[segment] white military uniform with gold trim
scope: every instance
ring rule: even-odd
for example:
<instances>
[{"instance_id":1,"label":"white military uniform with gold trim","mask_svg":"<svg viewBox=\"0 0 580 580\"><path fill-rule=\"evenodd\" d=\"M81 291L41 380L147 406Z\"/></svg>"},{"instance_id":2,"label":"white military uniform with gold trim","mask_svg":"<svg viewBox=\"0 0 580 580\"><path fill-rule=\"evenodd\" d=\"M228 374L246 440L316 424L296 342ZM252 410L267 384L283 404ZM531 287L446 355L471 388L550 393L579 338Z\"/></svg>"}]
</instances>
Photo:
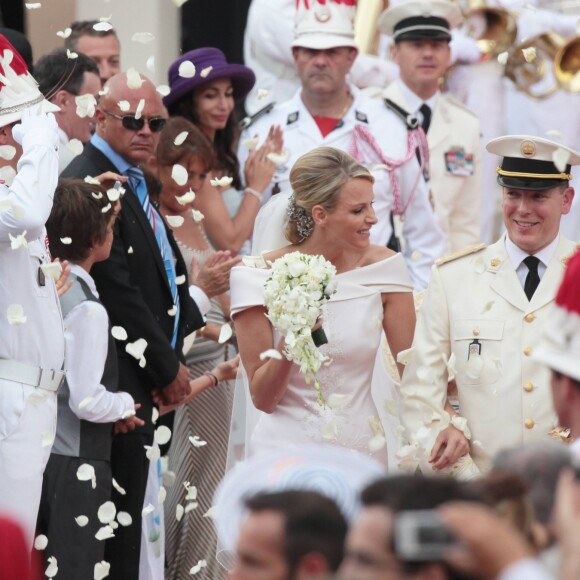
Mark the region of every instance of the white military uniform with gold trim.
<instances>
[{"instance_id":1,"label":"white military uniform with gold trim","mask_svg":"<svg viewBox=\"0 0 580 580\"><path fill-rule=\"evenodd\" d=\"M353 154L355 128L359 126L369 130L384 156L398 160L404 158L407 152L407 129L404 123L381 102L366 97L355 87L350 85L353 104L333 131L323 137L315 121L303 103L299 90L291 100L277 106L250 125L241 136L238 157L243 168L249 152L243 141L258 134L260 142L264 141L271 126L280 125L283 131L284 147L289 153L287 161L277 168L270 187L265 190L264 201L270 198L273 188L280 192L270 202L280 206L275 215L279 217L285 214L290 189L289 176L292 166L300 156L317 147L331 146ZM404 254L416 291L427 287L432 263L444 253L444 237L428 199L428 190L413 151L408 161L395 171L401 198L401 204L405 211L402 234L405 242ZM376 180L374 186L375 197L374 208L379 222L371 229L371 242L386 246L392 233L390 217L394 204L393 188L386 167L373 157L357 159L371 170ZM258 236L261 221L259 213L255 226L254 237ZM272 228L272 220L265 225Z\"/></svg>"},{"instance_id":2,"label":"white military uniform with gold trim","mask_svg":"<svg viewBox=\"0 0 580 580\"><path fill-rule=\"evenodd\" d=\"M576 251L576 244L561 236L546 270L531 300L527 298L506 250L505 236L489 247L477 247L443 259L434 267L429 288L419 314L412 350L404 356L407 363L401 387L401 420L411 441L416 441L420 429L426 427L438 432L447 426L448 418L443 410L447 395L449 368L454 368L459 397L460 413L465 418L472 435L470 443L472 458L483 472L489 468L491 458L502 448L522 445L530 441L546 438L556 422L551 396L549 369L530 358L548 320L568 258Z\"/></svg>"},{"instance_id":3,"label":"white military uniform with gold trim","mask_svg":"<svg viewBox=\"0 0 580 580\"><path fill-rule=\"evenodd\" d=\"M479 120L475 114L449 95L438 93L427 137L429 146L429 187L432 193L435 211L446 238L446 251L452 252L481 242L482 167ZM417 113L415 103L409 101L404 94L411 91L399 81L392 82L385 90L382 96L391 100L413 115ZM416 95L418 107L422 100Z\"/></svg>"}]
</instances>

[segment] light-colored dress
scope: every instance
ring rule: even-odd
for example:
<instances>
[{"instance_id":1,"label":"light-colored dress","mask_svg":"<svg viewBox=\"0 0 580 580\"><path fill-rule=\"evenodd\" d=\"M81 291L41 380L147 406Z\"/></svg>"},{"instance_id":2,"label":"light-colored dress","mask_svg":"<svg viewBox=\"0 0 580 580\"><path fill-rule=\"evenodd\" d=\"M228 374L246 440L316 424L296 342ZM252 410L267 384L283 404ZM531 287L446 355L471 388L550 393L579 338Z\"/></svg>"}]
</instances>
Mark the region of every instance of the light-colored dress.
<instances>
[{"instance_id":1,"label":"light-colored dress","mask_svg":"<svg viewBox=\"0 0 580 580\"><path fill-rule=\"evenodd\" d=\"M207 560L207 567L201 570L200 578L220 578L221 571L215 560L216 550L216 534L211 517L203 517L211 507L214 493L225 472L227 449L233 394L233 388L230 383L222 382L215 388L208 389L188 403L179 407L176 411L170 450L168 456L168 469L175 473L175 484L168 489L165 503L166 549L166 580L181 580L189 577L189 570L201 560ZM186 356L190 379L194 379L228 359L228 346L198 336ZM198 508L183 515L179 522L176 518L176 508L179 503L185 507L186 490L183 484L187 481L198 488ZM191 259L196 256L200 269L214 250L210 248L202 251L192 249L178 242L190 275ZM212 298L212 307L206 318L209 323L224 324L225 318L218 301ZM208 444L200 448L192 446L188 437L197 435Z\"/></svg>"},{"instance_id":2,"label":"light-colored dress","mask_svg":"<svg viewBox=\"0 0 580 580\"><path fill-rule=\"evenodd\" d=\"M326 403L323 407L317 403L314 387L306 384L298 366L294 365L291 371L287 389L273 414L260 413L248 443L247 456L293 444L312 442L339 445L367 454L386 464L387 452L385 445L378 449L368 443L378 434L373 427L379 420L386 394L373 397L371 390L377 352L380 346L383 329L383 306L380 293L411 292L412 286L402 255L398 254L387 259L337 275L338 290L322 309L323 325L329 343L319 348L331 360L319 370L318 377ZM232 316L251 307L264 306L263 291L270 270L258 268L238 267L232 270L231 278L232 300ZM280 336L273 329L274 345Z\"/></svg>"}]
</instances>

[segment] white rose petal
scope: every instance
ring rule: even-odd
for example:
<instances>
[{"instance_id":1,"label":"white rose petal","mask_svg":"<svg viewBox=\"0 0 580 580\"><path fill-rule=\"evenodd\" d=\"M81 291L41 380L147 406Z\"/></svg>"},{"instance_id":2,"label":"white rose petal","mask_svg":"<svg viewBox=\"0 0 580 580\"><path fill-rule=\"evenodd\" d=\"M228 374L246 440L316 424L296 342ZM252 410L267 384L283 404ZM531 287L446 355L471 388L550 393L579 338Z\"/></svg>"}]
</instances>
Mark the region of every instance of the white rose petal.
<instances>
[{"instance_id":1,"label":"white rose petal","mask_svg":"<svg viewBox=\"0 0 580 580\"><path fill-rule=\"evenodd\" d=\"M190 188L186 193L180 196L175 196L176 201L181 205L183 206L187 205L191 203L195 200L196 195Z\"/></svg>"},{"instance_id":2,"label":"white rose petal","mask_svg":"<svg viewBox=\"0 0 580 580\"><path fill-rule=\"evenodd\" d=\"M126 352L138 360L142 357L147 347L147 341L143 338L141 338L136 341L132 343L127 343L125 347Z\"/></svg>"},{"instance_id":3,"label":"white rose petal","mask_svg":"<svg viewBox=\"0 0 580 580\"><path fill-rule=\"evenodd\" d=\"M207 67L201 70L200 75L202 78L206 78L211 72L213 69L212 65Z\"/></svg>"},{"instance_id":4,"label":"white rose petal","mask_svg":"<svg viewBox=\"0 0 580 580\"><path fill-rule=\"evenodd\" d=\"M177 306L175 305L167 311L168 315L171 316L175 316L177 313Z\"/></svg>"},{"instance_id":5,"label":"white rose petal","mask_svg":"<svg viewBox=\"0 0 580 580\"><path fill-rule=\"evenodd\" d=\"M170 215L166 216L166 220L171 227L176 228L181 227L185 221L183 217L181 216L168 216Z\"/></svg>"},{"instance_id":6,"label":"white rose petal","mask_svg":"<svg viewBox=\"0 0 580 580\"><path fill-rule=\"evenodd\" d=\"M134 252L132 246L130 246L127 251L128 254L133 254Z\"/></svg>"},{"instance_id":7,"label":"white rose petal","mask_svg":"<svg viewBox=\"0 0 580 580\"><path fill-rule=\"evenodd\" d=\"M46 264L42 264L40 267L46 278L49 278L55 281L59 279L62 273L62 264L56 261Z\"/></svg>"},{"instance_id":8,"label":"white rose petal","mask_svg":"<svg viewBox=\"0 0 580 580\"><path fill-rule=\"evenodd\" d=\"M16 149L14 146L8 145L2 145L4 146L0 146L0 157L3 159L8 160L12 160L14 157L16 153Z\"/></svg>"},{"instance_id":9,"label":"white rose petal","mask_svg":"<svg viewBox=\"0 0 580 580\"><path fill-rule=\"evenodd\" d=\"M257 96L258 100L261 100L267 97L270 93L267 89L259 88L257 91Z\"/></svg>"},{"instance_id":10,"label":"white rose petal","mask_svg":"<svg viewBox=\"0 0 580 580\"><path fill-rule=\"evenodd\" d=\"M94 567L94 580L102 580L108 576L110 571L110 563L104 560L96 563Z\"/></svg>"},{"instance_id":11,"label":"white rose petal","mask_svg":"<svg viewBox=\"0 0 580 580\"><path fill-rule=\"evenodd\" d=\"M153 424L157 424L156 423L159 417L159 412L157 408L155 407L153 407L152 412L152 416L151 420Z\"/></svg>"},{"instance_id":12,"label":"white rose petal","mask_svg":"<svg viewBox=\"0 0 580 580\"><path fill-rule=\"evenodd\" d=\"M140 89L144 81L141 77L139 73L133 68L129 68L126 73L127 81L127 87L131 89Z\"/></svg>"},{"instance_id":13,"label":"white rose petal","mask_svg":"<svg viewBox=\"0 0 580 580\"><path fill-rule=\"evenodd\" d=\"M146 359L143 355L139 360L139 367L141 368L145 368L146 364Z\"/></svg>"},{"instance_id":14,"label":"white rose petal","mask_svg":"<svg viewBox=\"0 0 580 580\"><path fill-rule=\"evenodd\" d=\"M120 511L117 515L117 519L120 525L127 527L132 524L132 518L130 514L126 512L122 511Z\"/></svg>"},{"instance_id":15,"label":"white rose petal","mask_svg":"<svg viewBox=\"0 0 580 580\"><path fill-rule=\"evenodd\" d=\"M175 164L172 168L171 177L178 185L182 186L186 184L189 178L187 169L183 166L179 164Z\"/></svg>"},{"instance_id":16,"label":"white rose petal","mask_svg":"<svg viewBox=\"0 0 580 580\"><path fill-rule=\"evenodd\" d=\"M216 508L215 506L211 506L202 517L207 518L214 519L216 514Z\"/></svg>"},{"instance_id":17,"label":"white rose petal","mask_svg":"<svg viewBox=\"0 0 580 580\"><path fill-rule=\"evenodd\" d=\"M186 514L198 508L199 506L200 505L196 502L191 502L186 505L184 510Z\"/></svg>"},{"instance_id":18,"label":"white rose petal","mask_svg":"<svg viewBox=\"0 0 580 580\"><path fill-rule=\"evenodd\" d=\"M97 102L93 94L88 93L81 95L75 96L76 110L76 114L81 118L90 118L94 116L96 111Z\"/></svg>"},{"instance_id":19,"label":"white rose petal","mask_svg":"<svg viewBox=\"0 0 580 580\"><path fill-rule=\"evenodd\" d=\"M164 84L163 84L156 87L156 91L163 97L167 96L170 94L171 90L169 86Z\"/></svg>"},{"instance_id":20,"label":"white rose petal","mask_svg":"<svg viewBox=\"0 0 580 580\"><path fill-rule=\"evenodd\" d=\"M101 207L101 212L104 214L108 212L112 207L110 203L107 204L107 205L102 208Z\"/></svg>"},{"instance_id":21,"label":"white rose petal","mask_svg":"<svg viewBox=\"0 0 580 580\"><path fill-rule=\"evenodd\" d=\"M189 572L190 575L194 575L198 573L201 569L207 567L207 561L203 559L199 560L197 564L192 567Z\"/></svg>"},{"instance_id":22,"label":"white rose petal","mask_svg":"<svg viewBox=\"0 0 580 580\"><path fill-rule=\"evenodd\" d=\"M185 502L186 501L193 501L197 500L198 490L197 492L197 487L193 485L191 485L189 481L187 481L183 483L183 484L186 490Z\"/></svg>"},{"instance_id":23,"label":"white rose petal","mask_svg":"<svg viewBox=\"0 0 580 580\"><path fill-rule=\"evenodd\" d=\"M100 541L101 541L115 537L114 531L113 528L109 525L107 525L100 528L95 535L95 538Z\"/></svg>"},{"instance_id":24,"label":"white rose petal","mask_svg":"<svg viewBox=\"0 0 580 580\"><path fill-rule=\"evenodd\" d=\"M220 329L220 333L218 339L218 343L222 344L226 342L232 337L233 333L232 329L230 325L226 323L222 325Z\"/></svg>"},{"instance_id":25,"label":"white rose petal","mask_svg":"<svg viewBox=\"0 0 580 580\"><path fill-rule=\"evenodd\" d=\"M215 187L228 187L233 182L233 178L229 176L224 176L220 178L215 178L210 180L210 184Z\"/></svg>"},{"instance_id":26,"label":"white rose petal","mask_svg":"<svg viewBox=\"0 0 580 580\"><path fill-rule=\"evenodd\" d=\"M117 340L123 341L127 340L128 336L126 330L121 326L113 326L111 329L111 333L113 337Z\"/></svg>"},{"instance_id":27,"label":"white rose petal","mask_svg":"<svg viewBox=\"0 0 580 580\"><path fill-rule=\"evenodd\" d=\"M100 185L100 181L97 179L89 175L87 175L84 179L85 182L91 184L96 185Z\"/></svg>"},{"instance_id":28,"label":"white rose petal","mask_svg":"<svg viewBox=\"0 0 580 580\"><path fill-rule=\"evenodd\" d=\"M155 37L152 33L148 32L137 32L139 33L134 33L131 38L132 41L137 42L142 44L146 44L153 41Z\"/></svg>"},{"instance_id":29,"label":"white rose petal","mask_svg":"<svg viewBox=\"0 0 580 580\"><path fill-rule=\"evenodd\" d=\"M41 8L42 4L39 2L37 3L25 3L26 8L32 10Z\"/></svg>"},{"instance_id":30,"label":"white rose petal","mask_svg":"<svg viewBox=\"0 0 580 580\"><path fill-rule=\"evenodd\" d=\"M116 511L115 504L111 501L106 501L99 507L98 511L97 516L100 522L104 524L108 524L115 519Z\"/></svg>"},{"instance_id":31,"label":"white rose petal","mask_svg":"<svg viewBox=\"0 0 580 580\"><path fill-rule=\"evenodd\" d=\"M181 521L185 511L183 505L179 504L176 507L176 519L178 522Z\"/></svg>"},{"instance_id":32,"label":"white rose petal","mask_svg":"<svg viewBox=\"0 0 580 580\"><path fill-rule=\"evenodd\" d=\"M166 489L162 486L161 486L158 492L158 497L157 495L158 502L159 504L163 504L166 498L167 494Z\"/></svg>"},{"instance_id":33,"label":"white rose petal","mask_svg":"<svg viewBox=\"0 0 580 580\"><path fill-rule=\"evenodd\" d=\"M93 25L93 29L96 31L105 32L109 31L113 29L113 26L105 19Z\"/></svg>"},{"instance_id":34,"label":"white rose petal","mask_svg":"<svg viewBox=\"0 0 580 580\"><path fill-rule=\"evenodd\" d=\"M153 446L145 445L146 453L146 457L151 461L155 461L160 458L160 450L158 446Z\"/></svg>"},{"instance_id":35,"label":"white rose petal","mask_svg":"<svg viewBox=\"0 0 580 580\"><path fill-rule=\"evenodd\" d=\"M562 173L566 171L566 167L568 164L571 154L570 152L562 148L558 148L557 150L553 152L552 157L554 164L558 170Z\"/></svg>"},{"instance_id":36,"label":"white rose petal","mask_svg":"<svg viewBox=\"0 0 580 580\"><path fill-rule=\"evenodd\" d=\"M267 154L266 157L271 161L277 166L282 166L286 164L290 157L290 153L287 149L278 154L273 152Z\"/></svg>"},{"instance_id":37,"label":"white rose petal","mask_svg":"<svg viewBox=\"0 0 580 580\"><path fill-rule=\"evenodd\" d=\"M559 131L555 129L551 129L551 130L546 131L546 136L557 139L562 139L562 133Z\"/></svg>"},{"instance_id":38,"label":"white rose petal","mask_svg":"<svg viewBox=\"0 0 580 580\"><path fill-rule=\"evenodd\" d=\"M65 39L69 37L71 35L72 31L73 30L69 27L62 31L57 31L56 35L61 38Z\"/></svg>"},{"instance_id":39,"label":"white rose petal","mask_svg":"<svg viewBox=\"0 0 580 580\"><path fill-rule=\"evenodd\" d=\"M192 212L192 217L195 222L200 222L204 219L204 215L201 211L193 209Z\"/></svg>"},{"instance_id":40,"label":"white rose petal","mask_svg":"<svg viewBox=\"0 0 580 580\"><path fill-rule=\"evenodd\" d=\"M19 304L10 304L7 309L7 317L9 324L13 326L20 325L26 323L27 318L24 314L23 306Z\"/></svg>"},{"instance_id":41,"label":"white rose petal","mask_svg":"<svg viewBox=\"0 0 580 580\"><path fill-rule=\"evenodd\" d=\"M155 56L151 55L147 60L146 63L146 67L150 72L155 73Z\"/></svg>"},{"instance_id":42,"label":"white rose petal","mask_svg":"<svg viewBox=\"0 0 580 580\"><path fill-rule=\"evenodd\" d=\"M145 101L144 99L140 99L136 109L135 116L136 119L140 119L145 105Z\"/></svg>"},{"instance_id":43,"label":"white rose petal","mask_svg":"<svg viewBox=\"0 0 580 580\"><path fill-rule=\"evenodd\" d=\"M175 280L176 284L176 285L180 285L186 282L186 276L184 275L179 275L181 276L177 276Z\"/></svg>"},{"instance_id":44,"label":"white rose petal","mask_svg":"<svg viewBox=\"0 0 580 580\"><path fill-rule=\"evenodd\" d=\"M40 534L35 538L34 543L34 548L39 551L42 550L46 549L46 548L48 544L48 539L46 535L42 534Z\"/></svg>"},{"instance_id":45,"label":"white rose petal","mask_svg":"<svg viewBox=\"0 0 580 580\"><path fill-rule=\"evenodd\" d=\"M89 518L88 517L84 515L80 515L75 518L75 521L79 527L84 527L88 524L89 520Z\"/></svg>"},{"instance_id":46,"label":"white rose petal","mask_svg":"<svg viewBox=\"0 0 580 580\"><path fill-rule=\"evenodd\" d=\"M499 64L504 65L507 63L509 54L507 53L509 52L505 51L497 55L497 60Z\"/></svg>"},{"instance_id":47,"label":"white rose petal","mask_svg":"<svg viewBox=\"0 0 580 580\"><path fill-rule=\"evenodd\" d=\"M44 432L41 437L41 446L44 447L50 447L53 445L55 437L55 433L53 432Z\"/></svg>"},{"instance_id":48,"label":"white rose petal","mask_svg":"<svg viewBox=\"0 0 580 580\"><path fill-rule=\"evenodd\" d=\"M123 101L119 101L117 104L119 108L122 112L126 112L130 110L130 103L126 100L121 100Z\"/></svg>"},{"instance_id":49,"label":"white rose petal","mask_svg":"<svg viewBox=\"0 0 580 580\"><path fill-rule=\"evenodd\" d=\"M162 478L163 486L167 488L172 487L175 483L176 477L175 472L169 470L164 472L163 471Z\"/></svg>"},{"instance_id":50,"label":"white rose petal","mask_svg":"<svg viewBox=\"0 0 580 580\"><path fill-rule=\"evenodd\" d=\"M182 145L185 141L186 140L189 133L188 131L182 131L175 137L174 142L175 145L178 146Z\"/></svg>"},{"instance_id":51,"label":"white rose petal","mask_svg":"<svg viewBox=\"0 0 580 580\"><path fill-rule=\"evenodd\" d=\"M121 495L126 495L126 491L118 484L114 478L112 478L112 484L116 491Z\"/></svg>"},{"instance_id":52,"label":"white rose petal","mask_svg":"<svg viewBox=\"0 0 580 580\"><path fill-rule=\"evenodd\" d=\"M266 349L268 350L262 352L259 356L260 360L264 360L268 358L277 359L275 360L280 360L283 358L281 353L278 350L274 349Z\"/></svg>"},{"instance_id":53,"label":"white rose petal","mask_svg":"<svg viewBox=\"0 0 580 580\"><path fill-rule=\"evenodd\" d=\"M197 436L191 436L190 435L189 440L194 447L201 447L207 445L207 442L201 439L200 438L200 437L196 435Z\"/></svg>"},{"instance_id":54,"label":"white rose petal","mask_svg":"<svg viewBox=\"0 0 580 580\"><path fill-rule=\"evenodd\" d=\"M170 429L166 426L162 425L155 430L154 435L154 439L158 445L163 445L169 442L172 434Z\"/></svg>"},{"instance_id":55,"label":"white rose petal","mask_svg":"<svg viewBox=\"0 0 580 580\"><path fill-rule=\"evenodd\" d=\"M52 556L48 558L48 560L49 564L45 571L45 575L49 578L52 578L57 575L58 569L57 559L53 556Z\"/></svg>"},{"instance_id":56,"label":"white rose petal","mask_svg":"<svg viewBox=\"0 0 580 580\"><path fill-rule=\"evenodd\" d=\"M259 142L259 137L255 136L257 137L254 137L248 138L243 141L243 145L250 151L255 150Z\"/></svg>"},{"instance_id":57,"label":"white rose petal","mask_svg":"<svg viewBox=\"0 0 580 580\"><path fill-rule=\"evenodd\" d=\"M109 188L106 193L109 200L109 201L113 203L117 201L120 197L120 191L114 188Z\"/></svg>"},{"instance_id":58,"label":"white rose petal","mask_svg":"<svg viewBox=\"0 0 580 580\"><path fill-rule=\"evenodd\" d=\"M22 247L28 247L28 243L25 236L27 232L26 230L21 234L16 235L18 236L12 236L9 232L9 238L11 242L11 249L16 250Z\"/></svg>"},{"instance_id":59,"label":"white rose petal","mask_svg":"<svg viewBox=\"0 0 580 580\"><path fill-rule=\"evenodd\" d=\"M94 468L92 465L84 463L78 468L76 473L77 477L80 481L91 481L93 490L96 488L96 477Z\"/></svg>"},{"instance_id":60,"label":"white rose petal","mask_svg":"<svg viewBox=\"0 0 580 580\"><path fill-rule=\"evenodd\" d=\"M75 156L80 155L83 151L84 147L81 141L73 138L68 142L66 146L69 151Z\"/></svg>"},{"instance_id":61,"label":"white rose petal","mask_svg":"<svg viewBox=\"0 0 580 580\"><path fill-rule=\"evenodd\" d=\"M154 507L151 503L148 503L147 506L144 507L142 511L142 517L145 517L151 513L154 512L155 508Z\"/></svg>"},{"instance_id":62,"label":"white rose petal","mask_svg":"<svg viewBox=\"0 0 580 580\"><path fill-rule=\"evenodd\" d=\"M190 61L185 61L180 64L178 71L178 76L185 78L191 78L195 75L196 69L194 64Z\"/></svg>"},{"instance_id":63,"label":"white rose petal","mask_svg":"<svg viewBox=\"0 0 580 580\"><path fill-rule=\"evenodd\" d=\"M536 48L534 47L530 47L522 49L522 53L527 63L529 63L533 62L536 58Z\"/></svg>"}]
</instances>

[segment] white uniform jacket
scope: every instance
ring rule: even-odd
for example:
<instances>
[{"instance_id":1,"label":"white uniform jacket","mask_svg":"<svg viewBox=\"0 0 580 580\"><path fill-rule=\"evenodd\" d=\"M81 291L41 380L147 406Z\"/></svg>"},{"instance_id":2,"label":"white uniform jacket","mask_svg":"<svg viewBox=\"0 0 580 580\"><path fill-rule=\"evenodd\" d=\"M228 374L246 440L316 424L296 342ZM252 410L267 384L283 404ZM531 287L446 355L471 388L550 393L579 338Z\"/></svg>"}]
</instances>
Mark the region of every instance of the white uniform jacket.
<instances>
[{"instance_id":1,"label":"white uniform jacket","mask_svg":"<svg viewBox=\"0 0 580 580\"><path fill-rule=\"evenodd\" d=\"M485 471L494 455L502 448L522 445L530 441L547 437L556 422L551 396L550 371L530 358L549 316L568 259L575 251L577 245L560 236L558 246L530 302L526 296L505 248L505 236L489 247L461 252L462 257L453 259L453 254L434 266L430 284L419 314L412 348L401 357L406 364L401 389L401 419L410 441L416 441L419 430L424 427L439 431L447 426L448 418L443 410L446 399L449 373L454 372L459 395L460 412L471 431L471 455L480 469Z\"/></svg>"},{"instance_id":2,"label":"white uniform jacket","mask_svg":"<svg viewBox=\"0 0 580 580\"><path fill-rule=\"evenodd\" d=\"M335 147L351 154L372 171L376 181L374 187L375 199L374 208L379 222L371 229L371 242L386 246L392 234L390 216L394 206L393 188L384 160L401 160L407 156L407 129L404 123L382 103L362 95L358 89L351 85L350 90L353 97L353 104L335 129L324 138L316 123L303 103L300 90L291 100L276 106L245 130L240 140L238 155L243 168L248 155L244 140L257 134L262 143L272 125L279 125L283 128L284 147L289 153L288 161L276 170L272 183L272 188L267 189L264 200L268 199L272 189L276 186L284 193L290 192L289 171L300 156L317 147L324 146ZM398 185L401 206L404 211L403 225L404 253L415 289L420 290L427 286L432 262L444 253L444 238L428 198L428 191L413 149L408 160L394 171ZM361 133L369 134L374 142L375 148L362 143L354 136Z\"/></svg>"},{"instance_id":3,"label":"white uniform jacket","mask_svg":"<svg viewBox=\"0 0 580 580\"><path fill-rule=\"evenodd\" d=\"M480 149L480 124L476 115L449 95L440 94L433 112L429 130L427 136L429 148L429 187L432 193L435 211L446 238L446 252L452 252L481 242L482 164ZM405 99L397 81L385 88L382 96L391 100L410 113L415 113Z\"/></svg>"}]
</instances>

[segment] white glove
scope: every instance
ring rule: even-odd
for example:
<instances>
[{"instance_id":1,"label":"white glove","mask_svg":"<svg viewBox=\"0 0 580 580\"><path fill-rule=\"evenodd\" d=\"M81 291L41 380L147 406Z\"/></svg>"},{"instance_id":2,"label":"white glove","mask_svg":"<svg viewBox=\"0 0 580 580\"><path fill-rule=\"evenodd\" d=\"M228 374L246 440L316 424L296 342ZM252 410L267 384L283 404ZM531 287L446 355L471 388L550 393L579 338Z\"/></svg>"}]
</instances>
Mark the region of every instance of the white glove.
<instances>
[{"instance_id":1,"label":"white glove","mask_svg":"<svg viewBox=\"0 0 580 580\"><path fill-rule=\"evenodd\" d=\"M32 106L22 111L20 123L13 126L12 132L14 140L22 146L25 137L34 135L40 137L32 140L38 144L44 135L46 141L46 145L51 146L58 144L58 126L53 113L43 113L41 105Z\"/></svg>"}]
</instances>

